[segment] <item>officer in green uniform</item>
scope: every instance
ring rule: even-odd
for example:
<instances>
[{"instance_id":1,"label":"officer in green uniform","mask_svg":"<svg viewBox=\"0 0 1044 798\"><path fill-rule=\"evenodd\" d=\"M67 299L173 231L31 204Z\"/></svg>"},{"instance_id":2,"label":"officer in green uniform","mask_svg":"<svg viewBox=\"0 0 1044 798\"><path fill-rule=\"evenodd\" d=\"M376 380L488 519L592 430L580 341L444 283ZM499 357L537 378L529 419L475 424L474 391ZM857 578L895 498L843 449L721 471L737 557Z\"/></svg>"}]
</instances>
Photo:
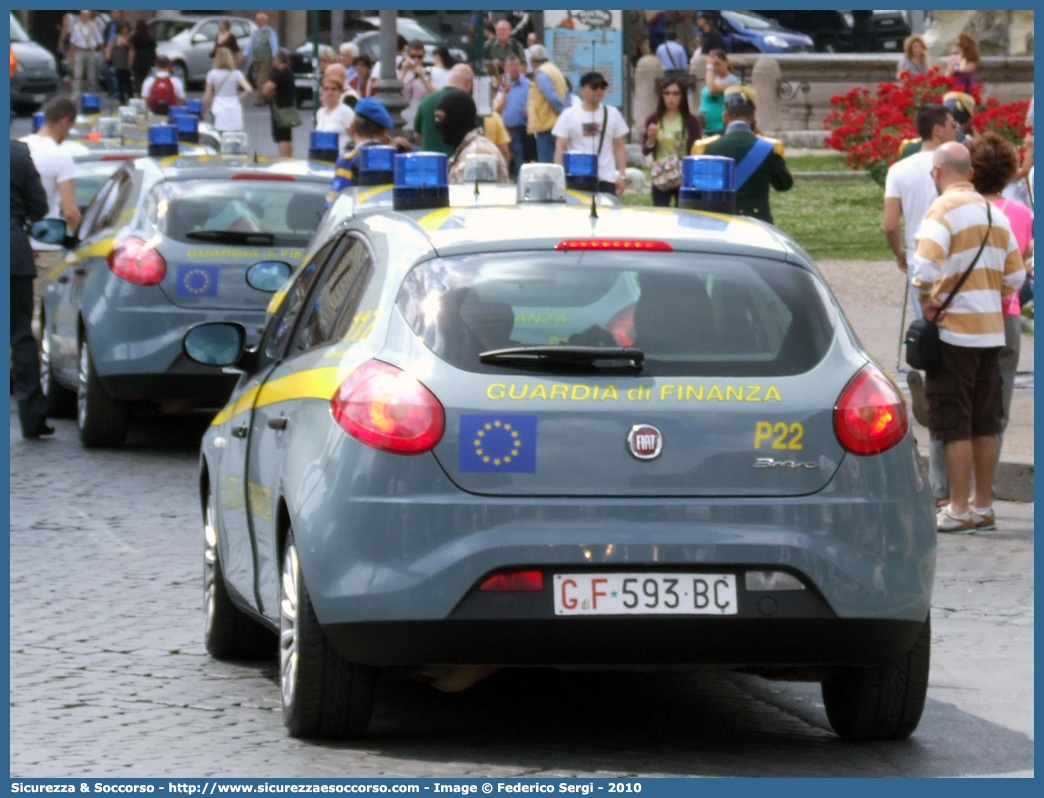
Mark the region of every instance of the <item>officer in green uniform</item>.
<instances>
[{"instance_id":1,"label":"officer in green uniform","mask_svg":"<svg viewBox=\"0 0 1044 798\"><path fill-rule=\"evenodd\" d=\"M971 122L974 111L974 98L966 93L953 91L945 94L943 100L943 105L951 109L954 119L958 126L957 135L955 139L958 143L963 143L971 130ZM899 160L908 157L920 151L922 147L922 141L919 137L912 139L905 139L901 142Z\"/></svg>"},{"instance_id":2,"label":"officer in green uniform","mask_svg":"<svg viewBox=\"0 0 1044 798\"><path fill-rule=\"evenodd\" d=\"M736 209L738 214L746 215L773 223L769 203L769 185L779 191L789 190L793 185L793 179L786 165L784 146L781 141L754 134L756 102L754 90L748 86L729 86L725 92L725 134L697 140L691 150L691 155L709 155L732 157L736 163Z\"/></svg>"}]
</instances>

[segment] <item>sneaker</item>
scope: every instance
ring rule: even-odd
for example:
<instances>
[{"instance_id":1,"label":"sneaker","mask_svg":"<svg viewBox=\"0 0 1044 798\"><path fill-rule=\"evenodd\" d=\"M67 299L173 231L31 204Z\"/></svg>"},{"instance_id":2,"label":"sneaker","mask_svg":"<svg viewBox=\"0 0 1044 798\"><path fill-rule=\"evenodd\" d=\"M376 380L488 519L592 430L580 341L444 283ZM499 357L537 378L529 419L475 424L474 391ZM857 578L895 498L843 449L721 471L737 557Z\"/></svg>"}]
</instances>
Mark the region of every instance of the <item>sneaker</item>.
<instances>
[{"instance_id":1,"label":"sneaker","mask_svg":"<svg viewBox=\"0 0 1044 798\"><path fill-rule=\"evenodd\" d=\"M995 515L992 507L982 512L971 506L970 511L975 520L975 528L977 531L996 530L996 525Z\"/></svg>"},{"instance_id":2,"label":"sneaker","mask_svg":"<svg viewBox=\"0 0 1044 798\"><path fill-rule=\"evenodd\" d=\"M970 511L964 514L953 513L952 508L948 505L940 509L936 517L937 531L941 533L974 534L976 530L977 519Z\"/></svg>"},{"instance_id":3,"label":"sneaker","mask_svg":"<svg viewBox=\"0 0 1044 798\"><path fill-rule=\"evenodd\" d=\"M928 426L927 407L926 395L924 385L923 378L919 371L914 370L907 373L906 378L907 384L911 397L912 412L915 419L920 425L926 427Z\"/></svg>"}]
</instances>

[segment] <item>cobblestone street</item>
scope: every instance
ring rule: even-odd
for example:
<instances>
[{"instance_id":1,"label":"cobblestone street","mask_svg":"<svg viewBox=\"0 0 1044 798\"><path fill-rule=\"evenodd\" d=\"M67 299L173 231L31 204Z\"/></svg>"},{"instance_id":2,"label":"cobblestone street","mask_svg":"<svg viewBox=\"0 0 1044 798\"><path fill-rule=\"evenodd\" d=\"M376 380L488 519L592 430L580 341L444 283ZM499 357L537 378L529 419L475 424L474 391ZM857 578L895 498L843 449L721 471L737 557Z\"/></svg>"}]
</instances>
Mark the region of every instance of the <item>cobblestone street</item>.
<instances>
[{"instance_id":1,"label":"cobblestone street","mask_svg":"<svg viewBox=\"0 0 1044 798\"><path fill-rule=\"evenodd\" d=\"M86 451L78 443L73 421L58 421L55 440L23 442L11 417L11 771L13 776L556 776L560 775L877 776L1032 775L1033 766L1033 505L998 504L998 531L972 537L941 538L933 615L933 666L928 702L920 728L908 743L843 745L829 732L817 685L767 682L753 677L684 672L641 673L504 671L462 694L444 694L418 683L386 676L379 689L371 732L360 740L317 746L288 738L280 720L276 661L237 666L213 661L203 651L201 597L202 546L197 484L197 446L206 421L143 420L135 424L126 450Z\"/></svg>"}]
</instances>

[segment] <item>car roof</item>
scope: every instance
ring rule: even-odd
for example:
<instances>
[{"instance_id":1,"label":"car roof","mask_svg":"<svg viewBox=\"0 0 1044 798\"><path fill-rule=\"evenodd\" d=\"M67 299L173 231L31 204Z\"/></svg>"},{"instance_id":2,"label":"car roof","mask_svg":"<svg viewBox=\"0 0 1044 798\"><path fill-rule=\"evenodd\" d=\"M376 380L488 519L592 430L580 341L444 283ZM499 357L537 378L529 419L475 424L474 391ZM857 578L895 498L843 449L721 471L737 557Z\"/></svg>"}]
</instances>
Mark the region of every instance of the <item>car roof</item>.
<instances>
[{"instance_id":1,"label":"car roof","mask_svg":"<svg viewBox=\"0 0 1044 798\"><path fill-rule=\"evenodd\" d=\"M177 155L158 158L148 158L137 161L143 169L158 170L164 179L168 180L209 178L226 179L236 174L255 173L259 175L287 175L302 181L328 184L332 181L334 168L332 164L289 158L272 158L243 155L205 155L191 156Z\"/></svg>"},{"instance_id":2,"label":"car roof","mask_svg":"<svg viewBox=\"0 0 1044 798\"><path fill-rule=\"evenodd\" d=\"M664 240L675 250L755 255L784 260L795 250L785 235L771 226L751 218L688 210L626 207L600 207L593 219L589 205L538 204L534 203L472 208L443 208L434 210L401 212L396 215L426 236L435 252L443 256L541 249L552 250L560 241L568 239ZM380 211L360 214L356 223L366 225L367 218Z\"/></svg>"}]
</instances>

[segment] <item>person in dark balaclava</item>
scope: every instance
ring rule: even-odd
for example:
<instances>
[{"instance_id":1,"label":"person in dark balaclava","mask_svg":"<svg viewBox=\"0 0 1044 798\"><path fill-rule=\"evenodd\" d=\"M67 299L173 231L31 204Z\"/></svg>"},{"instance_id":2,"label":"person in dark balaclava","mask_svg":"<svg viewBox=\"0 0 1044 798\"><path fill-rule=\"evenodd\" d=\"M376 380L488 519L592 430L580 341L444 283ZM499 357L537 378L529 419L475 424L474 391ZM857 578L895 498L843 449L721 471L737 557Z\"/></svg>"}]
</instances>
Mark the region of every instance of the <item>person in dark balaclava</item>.
<instances>
[{"instance_id":1,"label":"person in dark balaclava","mask_svg":"<svg viewBox=\"0 0 1044 798\"><path fill-rule=\"evenodd\" d=\"M476 115L476 104L469 93L459 89L446 89L436 105L434 125L446 143L455 149L448 163L448 178L451 183L464 182L467 155L491 155L497 161L496 182L507 182L509 178L506 160L497 146L484 135L483 122Z\"/></svg>"},{"instance_id":2,"label":"person in dark balaclava","mask_svg":"<svg viewBox=\"0 0 1044 798\"><path fill-rule=\"evenodd\" d=\"M460 89L451 89L446 91L437 104L435 115L435 124L446 143L455 149L460 146L467 134L478 126L476 118L476 105L470 94Z\"/></svg>"}]
</instances>

